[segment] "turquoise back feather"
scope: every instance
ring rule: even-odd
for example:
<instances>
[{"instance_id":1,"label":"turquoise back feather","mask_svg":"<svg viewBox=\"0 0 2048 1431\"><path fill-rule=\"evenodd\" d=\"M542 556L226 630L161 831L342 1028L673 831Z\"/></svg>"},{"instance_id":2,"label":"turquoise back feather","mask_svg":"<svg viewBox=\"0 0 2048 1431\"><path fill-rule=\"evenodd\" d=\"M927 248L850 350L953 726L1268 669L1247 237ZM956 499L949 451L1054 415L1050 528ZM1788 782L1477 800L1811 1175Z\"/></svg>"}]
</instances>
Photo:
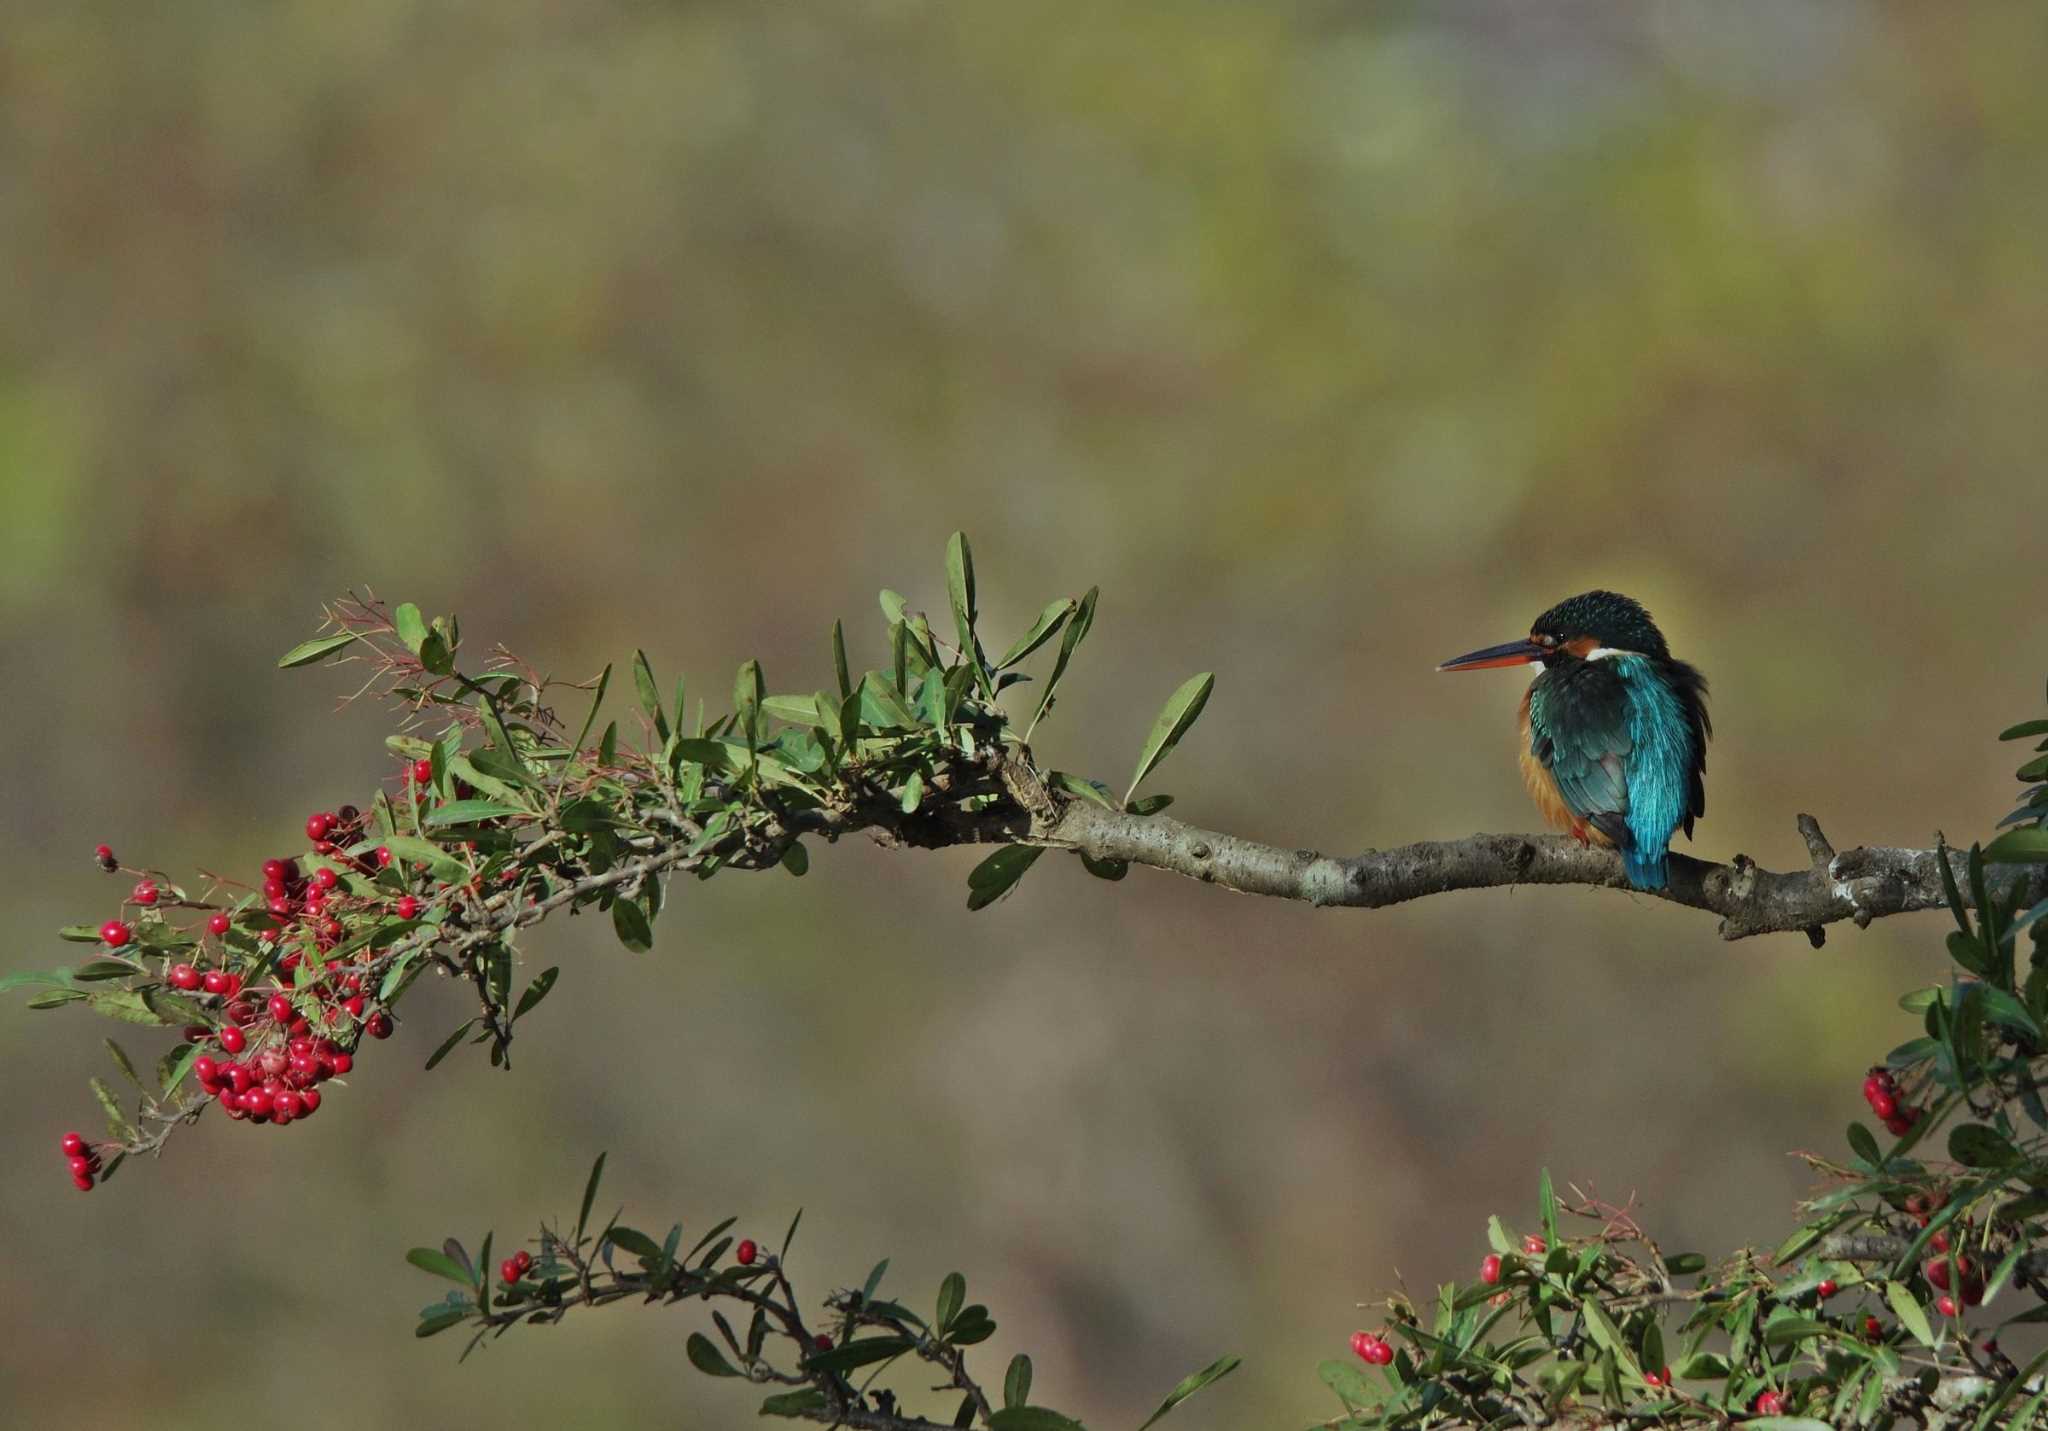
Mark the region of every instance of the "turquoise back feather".
<instances>
[{"instance_id":1,"label":"turquoise back feather","mask_svg":"<svg viewBox=\"0 0 2048 1431\"><path fill-rule=\"evenodd\" d=\"M1686 816L1693 758L1690 722L1677 697L1645 658L1630 654L1607 658L1625 686L1628 731L1631 747L1623 759L1628 798L1626 821L1634 847L1623 852L1626 871L1633 886L1646 889L1663 888L1667 881L1666 856L1671 837Z\"/></svg>"}]
</instances>

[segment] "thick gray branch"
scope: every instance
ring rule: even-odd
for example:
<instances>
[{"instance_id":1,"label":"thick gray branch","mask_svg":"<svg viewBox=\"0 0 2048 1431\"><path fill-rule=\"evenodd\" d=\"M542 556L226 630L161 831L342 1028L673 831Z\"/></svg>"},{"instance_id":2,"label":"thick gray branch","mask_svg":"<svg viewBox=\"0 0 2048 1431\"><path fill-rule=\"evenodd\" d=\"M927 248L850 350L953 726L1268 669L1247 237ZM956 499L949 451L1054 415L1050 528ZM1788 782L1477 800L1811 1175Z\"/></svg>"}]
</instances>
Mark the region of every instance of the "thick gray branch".
<instances>
[{"instance_id":1,"label":"thick gray branch","mask_svg":"<svg viewBox=\"0 0 2048 1431\"><path fill-rule=\"evenodd\" d=\"M1198 828L1164 816L1139 817L1078 800L1059 801L1018 791L1033 816L1030 832L1009 838L1157 868L1240 892L1301 900L1317 905L1376 908L1454 890L1530 885L1574 885L1629 889L1616 853L1556 835L1475 835L1452 841L1426 841L1339 859L1306 849L1286 849ZM1835 853L1809 815L1798 822L1814 864L1805 869L1782 873L1765 870L1743 855L1721 865L1673 853L1668 887L1651 896L1719 915L1721 936L1731 940L1772 932L1804 932L1817 946L1825 925L1848 919L1864 927L1874 918L1946 905L1936 850L1866 847ZM1968 901L1964 856L1950 850L1948 858ZM2017 875L2001 869L1996 891L2003 892Z\"/></svg>"},{"instance_id":2,"label":"thick gray branch","mask_svg":"<svg viewBox=\"0 0 2048 1431\"><path fill-rule=\"evenodd\" d=\"M1319 905L1377 908L1447 891L1522 885L1576 885L1629 889L1616 853L1556 835L1476 835L1452 841L1428 841L1341 858L1284 849L1200 829L1163 816L1139 817L1075 802L1034 842L1075 848L1098 858L1115 858L1170 871L1239 891L1302 900ZM1669 859L1670 883L1654 897L1719 915L1721 937L1731 940L1770 932L1816 932L1827 924L1939 907L1947 903L1934 849L1856 848L1805 870L1769 872L1741 855L1725 866L1675 854ZM1962 859L1951 853L1959 879Z\"/></svg>"}]
</instances>

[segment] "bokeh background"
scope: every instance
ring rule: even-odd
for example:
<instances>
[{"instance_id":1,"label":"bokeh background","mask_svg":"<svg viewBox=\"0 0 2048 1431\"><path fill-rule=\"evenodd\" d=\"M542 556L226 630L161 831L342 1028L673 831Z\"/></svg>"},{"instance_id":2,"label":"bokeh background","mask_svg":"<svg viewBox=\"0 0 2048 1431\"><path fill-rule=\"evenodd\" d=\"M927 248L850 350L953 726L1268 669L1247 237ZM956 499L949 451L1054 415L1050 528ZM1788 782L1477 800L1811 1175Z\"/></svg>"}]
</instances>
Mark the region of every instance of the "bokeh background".
<instances>
[{"instance_id":1,"label":"bokeh background","mask_svg":"<svg viewBox=\"0 0 2048 1431\"><path fill-rule=\"evenodd\" d=\"M1641 595L1712 681L1718 730L1697 851L1799 863L1793 813L1810 809L1842 844L1980 834L2003 809L2013 758L1990 735L2040 708L2042 488L2048 34L2029 6L1844 4L764 5L617 3L130 5L22 0L0 25L0 828L10 969L63 962L53 928L113 913L92 843L171 869L247 869L389 773L377 709L334 710L345 676L273 668L344 588L415 600L569 678L642 647L713 693L750 654L789 690L826 681L834 616L880 661L879 586L941 612L944 536L969 531L998 640L1051 597L1102 584L1097 627L1038 746L1055 763L1121 779L1163 697L1192 670L1218 672L1209 713L1155 781L1202 823L1334 851L1533 824L1511 761L1517 676L1436 677L1437 659L1515 635L1550 601L1597 583ZM757 1235L808 1209L794 1265L818 1293L892 1256L891 1285L922 1300L955 1267L1002 1324L980 1365L1031 1350L1041 1398L1106 1427L1135 1424L1181 1373L1234 1349L1246 1369L1177 1415L1192 1426L1288 1425L1329 1414L1312 1366L1372 1319L1355 1302L1472 1271L1490 1211L1528 1225L1537 1167L1642 1202L1668 1248L1775 1241L1808 1177L1786 1150L1836 1145L1865 1064L1911 1031L1894 995L1940 967L1938 917L1725 947L1701 915L1584 889L1467 893L1376 913L1318 913L1139 873L1113 887L1055 859L988 913L963 910L968 854L894 855L847 842L802 881L733 877L681 892L643 958L588 921L541 930L528 957L566 970L506 1075L468 1058L418 1071L459 1008L429 989L312 1126L279 1134L207 1122L90 1199L67 1186L54 1140L95 1120L84 1078L106 1070L92 1019L0 1008L0 1401L13 1425L181 1428L286 1414L293 1425L752 1425L754 1400L683 1365L691 1309L594 1314L455 1363L453 1341L414 1342L412 1311L437 1294L403 1249L570 1210L594 1153L641 1225L742 1214Z\"/></svg>"}]
</instances>

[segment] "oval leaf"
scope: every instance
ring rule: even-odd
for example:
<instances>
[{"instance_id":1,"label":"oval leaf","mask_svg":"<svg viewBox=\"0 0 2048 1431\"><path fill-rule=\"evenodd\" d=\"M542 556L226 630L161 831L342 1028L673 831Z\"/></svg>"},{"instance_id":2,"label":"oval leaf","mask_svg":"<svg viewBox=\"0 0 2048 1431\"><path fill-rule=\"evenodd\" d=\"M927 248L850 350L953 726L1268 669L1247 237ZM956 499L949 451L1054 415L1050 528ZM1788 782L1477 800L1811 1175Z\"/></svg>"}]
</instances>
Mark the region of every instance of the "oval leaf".
<instances>
[{"instance_id":1,"label":"oval leaf","mask_svg":"<svg viewBox=\"0 0 2048 1431\"><path fill-rule=\"evenodd\" d=\"M343 633L337 635L306 641L294 647L278 660L278 668L292 668L316 663L326 656L351 644L359 638L356 633Z\"/></svg>"},{"instance_id":2,"label":"oval leaf","mask_svg":"<svg viewBox=\"0 0 2048 1431\"><path fill-rule=\"evenodd\" d=\"M1173 749L1200 715L1214 687L1214 673L1201 673L1184 682L1169 699L1156 720L1141 754L1135 773L1122 803L1128 806L1137 787Z\"/></svg>"}]
</instances>

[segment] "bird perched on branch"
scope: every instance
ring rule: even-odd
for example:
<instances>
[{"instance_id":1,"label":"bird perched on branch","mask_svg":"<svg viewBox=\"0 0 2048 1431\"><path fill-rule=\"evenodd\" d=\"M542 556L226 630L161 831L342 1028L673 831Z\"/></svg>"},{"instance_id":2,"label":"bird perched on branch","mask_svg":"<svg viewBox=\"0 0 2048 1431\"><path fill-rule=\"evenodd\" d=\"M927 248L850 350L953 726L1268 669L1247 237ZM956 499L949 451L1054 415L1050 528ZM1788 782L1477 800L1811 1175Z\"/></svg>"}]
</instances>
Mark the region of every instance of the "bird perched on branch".
<instances>
[{"instance_id":1,"label":"bird perched on branch","mask_svg":"<svg viewBox=\"0 0 2048 1431\"><path fill-rule=\"evenodd\" d=\"M1463 671L1537 663L1542 666L1520 703L1521 766L1525 784L1547 822L1584 842L1595 841L1620 851L1628 881L1639 890L1664 888L1669 841L1681 827L1690 838L1694 820L1704 814L1705 747L1712 730L1705 706L1707 681L1696 668L1671 656L1665 639L1640 603L1611 591L1593 591L1565 600L1536 618L1528 638L1476 651L1441 664L1441 671Z\"/></svg>"}]
</instances>

